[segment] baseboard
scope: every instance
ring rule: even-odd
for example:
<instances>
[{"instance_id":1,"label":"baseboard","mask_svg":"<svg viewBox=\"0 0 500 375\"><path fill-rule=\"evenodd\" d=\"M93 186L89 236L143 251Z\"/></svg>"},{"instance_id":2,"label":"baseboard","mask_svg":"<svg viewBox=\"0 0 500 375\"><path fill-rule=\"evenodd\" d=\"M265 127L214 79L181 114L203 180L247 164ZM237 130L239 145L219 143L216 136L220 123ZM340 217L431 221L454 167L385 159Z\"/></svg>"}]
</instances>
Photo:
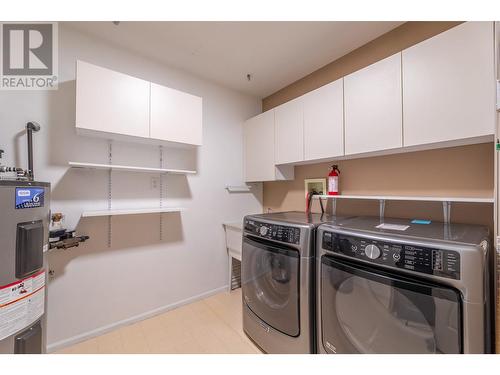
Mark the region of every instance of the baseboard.
<instances>
[{"instance_id":1,"label":"baseboard","mask_svg":"<svg viewBox=\"0 0 500 375\"><path fill-rule=\"evenodd\" d=\"M160 307L138 315L104 326L98 328L51 344L47 348L47 353L51 353L76 344L83 341L96 337L114 330L118 328L138 322L190 303L203 299L223 291L227 291L229 287L227 285L180 301L175 303Z\"/></svg>"}]
</instances>

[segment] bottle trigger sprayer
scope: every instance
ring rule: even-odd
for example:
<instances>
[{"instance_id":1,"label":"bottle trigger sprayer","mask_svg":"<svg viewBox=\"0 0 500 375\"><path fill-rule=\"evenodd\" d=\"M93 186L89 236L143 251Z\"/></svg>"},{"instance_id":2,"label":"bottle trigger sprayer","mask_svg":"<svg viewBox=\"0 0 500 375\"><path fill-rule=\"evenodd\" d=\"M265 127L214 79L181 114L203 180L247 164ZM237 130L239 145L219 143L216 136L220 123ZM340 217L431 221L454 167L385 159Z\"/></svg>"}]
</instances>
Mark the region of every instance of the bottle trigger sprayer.
<instances>
[{"instance_id":1,"label":"bottle trigger sprayer","mask_svg":"<svg viewBox=\"0 0 500 375\"><path fill-rule=\"evenodd\" d=\"M338 195L339 193L339 176L340 172L338 168L338 165L333 165L330 172L328 176L328 195Z\"/></svg>"}]
</instances>

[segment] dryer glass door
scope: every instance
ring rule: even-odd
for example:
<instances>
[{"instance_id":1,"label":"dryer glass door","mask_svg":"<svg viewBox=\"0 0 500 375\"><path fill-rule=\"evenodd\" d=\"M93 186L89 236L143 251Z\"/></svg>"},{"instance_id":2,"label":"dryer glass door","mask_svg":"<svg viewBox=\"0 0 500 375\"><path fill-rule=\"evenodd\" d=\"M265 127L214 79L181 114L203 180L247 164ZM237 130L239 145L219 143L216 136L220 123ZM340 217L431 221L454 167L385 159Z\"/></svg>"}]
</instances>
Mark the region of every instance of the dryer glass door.
<instances>
[{"instance_id":1,"label":"dryer glass door","mask_svg":"<svg viewBox=\"0 0 500 375\"><path fill-rule=\"evenodd\" d=\"M300 332L299 321L299 252L294 249L269 242L259 241L244 236L242 252L242 270L241 274L243 299L252 312L258 316L261 320L273 328L291 336L298 336Z\"/></svg>"},{"instance_id":2,"label":"dryer glass door","mask_svg":"<svg viewBox=\"0 0 500 375\"><path fill-rule=\"evenodd\" d=\"M321 325L322 345L327 352L334 353L413 353L418 354L441 353L462 353L461 312L461 294L456 290L415 279L393 274L335 258L323 256L321 262Z\"/></svg>"}]
</instances>

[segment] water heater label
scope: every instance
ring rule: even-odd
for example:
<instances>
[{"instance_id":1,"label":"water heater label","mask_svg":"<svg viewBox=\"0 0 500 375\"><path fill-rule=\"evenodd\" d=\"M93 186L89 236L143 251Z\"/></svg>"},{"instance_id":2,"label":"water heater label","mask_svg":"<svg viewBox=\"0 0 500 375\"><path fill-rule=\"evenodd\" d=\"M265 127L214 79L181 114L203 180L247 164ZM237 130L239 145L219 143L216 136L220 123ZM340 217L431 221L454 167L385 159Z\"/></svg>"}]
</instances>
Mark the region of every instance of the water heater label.
<instances>
[{"instance_id":1,"label":"water heater label","mask_svg":"<svg viewBox=\"0 0 500 375\"><path fill-rule=\"evenodd\" d=\"M15 191L15 209L35 208L44 206L44 188L36 187L17 187Z\"/></svg>"},{"instance_id":2,"label":"water heater label","mask_svg":"<svg viewBox=\"0 0 500 375\"><path fill-rule=\"evenodd\" d=\"M42 271L25 279L4 286L0 286L0 340L10 336L36 322L44 314L45 288L45 271Z\"/></svg>"}]
</instances>

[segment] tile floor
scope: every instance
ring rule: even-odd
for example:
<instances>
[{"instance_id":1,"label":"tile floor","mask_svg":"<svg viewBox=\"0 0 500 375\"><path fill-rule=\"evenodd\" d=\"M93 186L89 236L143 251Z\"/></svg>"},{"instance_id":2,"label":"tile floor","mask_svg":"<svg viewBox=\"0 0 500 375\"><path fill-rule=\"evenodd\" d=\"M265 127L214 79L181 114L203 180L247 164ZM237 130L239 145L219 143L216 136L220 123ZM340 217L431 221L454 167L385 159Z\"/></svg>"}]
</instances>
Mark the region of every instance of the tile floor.
<instances>
[{"instance_id":1,"label":"tile floor","mask_svg":"<svg viewBox=\"0 0 500 375\"><path fill-rule=\"evenodd\" d=\"M241 288L230 292L224 292L205 299L167 312L137 323L119 328L114 331L61 350L56 353L61 354L143 354L147 353L196 354L210 353L225 354L252 354L261 353L259 349L247 338L242 328Z\"/></svg>"}]
</instances>

